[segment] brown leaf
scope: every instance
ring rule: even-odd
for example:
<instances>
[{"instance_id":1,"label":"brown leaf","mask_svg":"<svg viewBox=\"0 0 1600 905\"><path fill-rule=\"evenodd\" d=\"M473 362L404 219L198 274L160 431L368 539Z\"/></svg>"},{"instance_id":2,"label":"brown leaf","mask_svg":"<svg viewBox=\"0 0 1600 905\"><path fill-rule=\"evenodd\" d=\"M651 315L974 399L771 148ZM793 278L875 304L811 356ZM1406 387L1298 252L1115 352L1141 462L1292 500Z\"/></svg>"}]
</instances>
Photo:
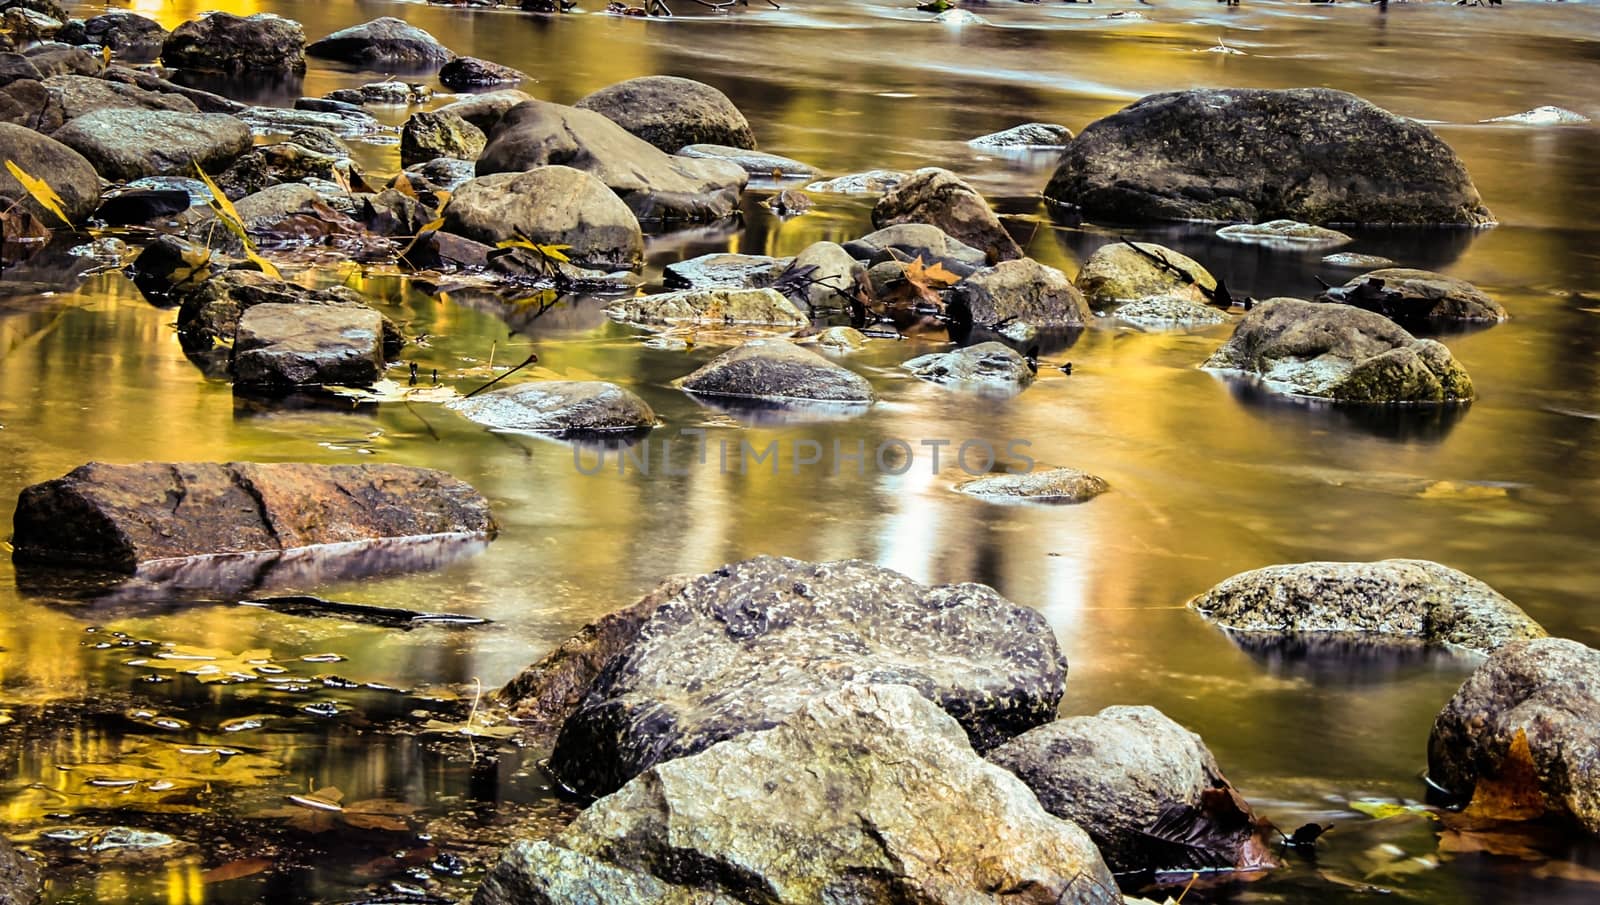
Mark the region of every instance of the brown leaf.
<instances>
[{"instance_id":1,"label":"brown leaf","mask_svg":"<svg viewBox=\"0 0 1600 905\"><path fill-rule=\"evenodd\" d=\"M1539 769L1534 760L1525 730L1519 728L1499 766L1498 773L1492 777L1479 777L1471 800L1462 813L1472 817L1508 820L1533 820L1545 814L1548 809L1539 778Z\"/></svg>"},{"instance_id":2,"label":"brown leaf","mask_svg":"<svg viewBox=\"0 0 1600 905\"><path fill-rule=\"evenodd\" d=\"M391 832L407 832L410 828L408 822L402 817L380 814L364 814L347 812L342 815L343 821L347 825L357 829Z\"/></svg>"},{"instance_id":3,"label":"brown leaf","mask_svg":"<svg viewBox=\"0 0 1600 905\"><path fill-rule=\"evenodd\" d=\"M918 256L915 260L905 265L904 274L906 279L931 289L947 288L960 281L960 277L945 268L942 262L937 260L930 266L925 264L922 257Z\"/></svg>"},{"instance_id":4,"label":"brown leaf","mask_svg":"<svg viewBox=\"0 0 1600 905\"><path fill-rule=\"evenodd\" d=\"M206 884L229 881L251 876L264 872L273 865L272 859L261 857L233 861L220 865L201 874L201 882Z\"/></svg>"}]
</instances>

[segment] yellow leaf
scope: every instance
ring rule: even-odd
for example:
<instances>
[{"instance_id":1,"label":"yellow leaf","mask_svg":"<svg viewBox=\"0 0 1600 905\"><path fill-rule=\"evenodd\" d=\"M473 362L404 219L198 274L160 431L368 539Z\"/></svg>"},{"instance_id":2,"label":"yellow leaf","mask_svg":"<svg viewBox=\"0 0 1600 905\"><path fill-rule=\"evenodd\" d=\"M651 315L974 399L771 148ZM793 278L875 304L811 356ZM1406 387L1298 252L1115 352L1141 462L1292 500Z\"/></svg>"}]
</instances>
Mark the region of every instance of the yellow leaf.
<instances>
[{"instance_id":1,"label":"yellow leaf","mask_svg":"<svg viewBox=\"0 0 1600 905\"><path fill-rule=\"evenodd\" d=\"M514 238L501 241L495 244L497 248L520 248L533 251L546 258L564 263L570 263L570 259L563 253L570 250L571 246L566 244L538 244L519 233Z\"/></svg>"},{"instance_id":2,"label":"yellow leaf","mask_svg":"<svg viewBox=\"0 0 1600 905\"><path fill-rule=\"evenodd\" d=\"M407 245L398 253L398 257L403 259L410 253L422 236L430 232L436 231L442 228L445 221L443 216L422 226Z\"/></svg>"},{"instance_id":3,"label":"yellow leaf","mask_svg":"<svg viewBox=\"0 0 1600 905\"><path fill-rule=\"evenodd\" d=\"M108 46L103 46L101 53L102 66L104 67L109 66L112 58L112 49Z\"/></svg>"},{"instance_id":4,"label":"yellow leaf","mask_svg":"<svg viewBox=\"0 0 1600 905\"><path fill-rule=\"evenodd\" d=\"M246 256L248 260L254 263L260 268L261 272L275 279L282 279L281 273L271 262L262 257L247 245L246 250Z\"/></svg>"},{"instance_id":5,"label":"yellow leaf","mask_svg":"<svg viewBox=\"0 0 1600 905\"><path fill-rule=\"evenodd\" d=\"M925 264L920 256L904 266L904 276L906 280L931 288L939 288L952 286L961 278L945 268L941 262L936 260L931 266Z\"/></svg>"},{"instance_id":6,"label":"yellow leaf","mask_svg":"<svg viewBox=\"0 0 1600 905\"><path fill-rule=\"evenodd\" d=\"M70 222L62 207L63 202L59 195L43 180L32 176L11 160L6 160L6 167L11 174L22 186L41 206L54 215L64 224L70 226Z\"/></svg>"},{"instance_id":7,"label":"yellow leaf","mask_svg":"<svg viewBox=\"0 0 1600 905\"><path fill-rule=\"evenodd\" d=\"M1505 820L1533 820L1547 812L1547 806L1539 776L1539 769L1533 757L1525 730L1518 728L1494 776L1479 777L1473 795L1463 813L1467 816Z\"/></svg>"},{"instance_id":8,"label":"yellow leaf","mask_svg":"<svg viewBox=\"0 0 1600 905\"><path fill-rule=\"evenodd\" d=\"M391 187L402 194L412 198L417 198L417 193L408 176L403 171L396 176Z\"/></svg>"}]
</instances>

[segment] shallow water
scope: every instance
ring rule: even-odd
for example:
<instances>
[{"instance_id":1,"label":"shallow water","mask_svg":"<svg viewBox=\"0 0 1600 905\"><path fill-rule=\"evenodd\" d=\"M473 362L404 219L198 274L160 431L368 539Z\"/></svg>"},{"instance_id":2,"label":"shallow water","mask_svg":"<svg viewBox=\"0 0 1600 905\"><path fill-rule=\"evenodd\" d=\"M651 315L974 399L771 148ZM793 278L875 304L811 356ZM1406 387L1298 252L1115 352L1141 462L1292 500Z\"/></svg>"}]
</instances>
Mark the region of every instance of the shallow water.
<instances>
[{"instance_id":1,"label":"shallow water","mask_svg":"<svg viewBox=\"0 0 1600 905\"><path fill-rule=\"evenodd\" d=\"M1461 155L1502 225L1485 231L1366 231L1352 247L1472 280L1501 300L1514 319L1491 329L1444 337L1481 393L1469 409L1365 415L1286 402L1195 369L1231 328L1146 334L1107 321L1051 349L1037 385L1010 401L981 401L907 379L895 367L937 341L878 342L852 362L884 400L857 418L800 423L754 421L702 406L669 385L720 351L715 336L678 351L645 348L638 332L606 323L597 300L571 300L541 317L470 293L432 299L399 277L328 265L305 278L357 286L426 342L405 356L462 391L537 350L542 375L613 379L641 393L666 422L657 440L699 426L712 444L910 442L917 454L905 475L810 466L729 474L676 453L677 472L581 474L567 445L486 432L436 405L300 406L246 404L183 358L169 312L153 308L117 273L96 277L75 293L0 299L0 500L91 459L382 461L446 468L491 497L503 532L486 550L421 573L356 578L284 569L269 589L179 595L135 590L89 599L0 559L0 799L10 835L51 860L50 902L347 901L392 882L465 891L483 855L465 841L560 815L531 751L420 733L428 719L463 720L476 687L494 688L590 618L630 602L662 577L765 552L809 559L864 557L926 581L982 581L1047 615L1072 664L1063 711L1083 714L1113 703L1151 703L1204 736L1237 786L1281 826L1336 821L1317 854L1254 882L1194 890L1195 900L1337 902L1367 898L1369 882L1424 902L1593 902L1600 855L1591 845L1547 848L1545 861L1438 853L1437 828L1424 818L1367 819L1350 799L1417 800L1430 720L1474 663L1457 657L1243 649L1182 608L1185 600L1235 572L1283 561L1419 557L1457 566L1494 585L1557 634L1600 645L1595 538L1600 537L1600 127L1535 128L1479 121L1552 103L1600 119L1600 21L1585 3L1466 9L1432 3L1218 6L1213 3L973 6L990 24L952 30L896 5L813 0L713 17L682 8L674 21L464 11L401 3L137 3L132 7L172 26L205 8L277 12L304 22L310 38L381 14L405 15L455 49L518 67L540 80L526 90L561 103L637 74L680 74L717 84L748 114L762 147L834 172L944 164L966 175L1001 205L1031 255L1070 272L1113 232L1053 226L1035 200L1051 160L976 154L965 139L1031 119L1081 126L1148 92L1192 86L1336 86L1431 123ZM1104 475L1115 491L1076 508L991 507L952 493L960 468L931 473L923 439L1025 441L1028 456ZM780 223L761 209L747 193L743 228L655 241L650 274L676 258L721 249L782 254L867 231L864 202L820 195L816 212ZM1345 276L1307 255L1223 243L1201 228L1139 231L1197 257L1241 295L1304 295ZM265 611L233 601L270 592L484 617L488 626L394 628ZM289 824L283 796L329 787L401 815L368 826ZM153 856L85 856L62 827L98 832L115 824L165 832L181 841ZM315 62L301 84L214 84L236 97L277 104L378 78ZM237 684L203 683L170 667L199 661L255 677ZM369 170L397 169L394 145L357 145Z\"/></svg>"}]
</instances>

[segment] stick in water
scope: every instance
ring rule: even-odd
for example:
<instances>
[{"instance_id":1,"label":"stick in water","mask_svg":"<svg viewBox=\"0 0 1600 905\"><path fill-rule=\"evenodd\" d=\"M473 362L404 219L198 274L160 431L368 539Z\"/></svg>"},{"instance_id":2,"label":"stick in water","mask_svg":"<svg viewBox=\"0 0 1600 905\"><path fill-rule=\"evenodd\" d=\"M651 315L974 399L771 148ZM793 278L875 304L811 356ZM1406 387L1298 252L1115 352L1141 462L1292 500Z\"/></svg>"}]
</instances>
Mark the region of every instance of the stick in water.
<instances>
[{"instance_id":1,"label":"stick in water","mask_svg":"<svg viewBox=\"0 0 1600 905\"><path fill-rule=\"evenodd\" d=\"M462 398L470 398L487 389L522 369L537 362L538 358L536 353L530 355L525 361L470 392Z\"/></svg>"}]
</instances>

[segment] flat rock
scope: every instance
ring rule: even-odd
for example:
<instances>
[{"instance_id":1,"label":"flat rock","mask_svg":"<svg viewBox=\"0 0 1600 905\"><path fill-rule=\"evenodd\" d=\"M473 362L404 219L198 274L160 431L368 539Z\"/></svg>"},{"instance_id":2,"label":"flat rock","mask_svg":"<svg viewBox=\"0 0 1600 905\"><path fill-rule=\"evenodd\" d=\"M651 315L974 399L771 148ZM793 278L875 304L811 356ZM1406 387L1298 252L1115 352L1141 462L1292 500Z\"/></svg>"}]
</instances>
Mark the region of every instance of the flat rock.
<instances>
[{"instance_id":1,"label":"flat rock","mask_svg":"<svg viewBox=\"0 0 1600 905\"><path fill-rule=\"evenodd\" d=\"M310 56L370 67L400 67L414 70L442 66L455 56L428 32L397 18L387 16L334 32L306 47L305 53Z\"/></svg>"},{"instance_id":2,"label":"flat rock","mask_svg":"<svg viewBox=\"0 0 1600 905\"><path fill-rule=\"evenodd\" d=\"M491 245L521 236L540 244L571 246L563 253L574 263L590 269L635 269L642 261L644 245L640 224L630 209L597 178L581 170L551 164L520 172L479 176L459 186L444 209L445 230Z\"/></svg>"},{"instance_id":3,"label":"flat rock","mask_svg":"<svg viewBox=\"0 0 1600 905\"><path fill-rule=\"evenodd\" d=\"M211 12L183 24L166 37L162 50L162 60L166 65L185 69L230 72L303 72L305 68L303 27L297 22L267 13L241 17L226 12Z\"/></svg>"},{"instance_id":4,"label":"flat rock","mask_svg":"<svg viewBox=\"0 0 1600 905\"><path fill-rule=\"evenodd\" d=\"M641 221L705 221L721 219L733 213L748 176L740 167L725 161L671 156L632 134L597 112L531 100L509 110L490 133L488 145L477 161L478 175L522 171L555 163L588 172L616 192Z\"/></svg>"},{"instance_id":5,"label":"flat rock","mask_svg":"<svg viewBox=\"0 0 1600 905\"><path fill-rule=\"evenodd\" d=\"M252 307L262 304L327 306L369 309L360 293L342 286L313 290L251 270L230 270L206 280L194 289L182 295L177 321L180 342L186 351L192 354L209 350L217 343L233 343L242 315ZM384 319L384 346L386 355L396 355L406 339L398 328Z\"/></svg>"},{"instance_id":6,"label":"flat rock","mask_svg":"<svg viewBox=\"0 0 1600 905\"><path fill-rule=\"evenodd\" d=\"M1503 306L1469 282L1430 271L1406 268L1383 268L1354 277L1341 287L1330 288L1315 298L1316 302L1336 302L1370 309L1402 321L1415 319L1476 322L1498 322L1508 317Z\"/></svg>"},{"instance_id":7,"label":"flat rock","mask_svg":"<svg viewBox=\"0 0 1600 905\"><path fill-rule=\"evenodd\" d=\"M1318 249L1335 247L1355 241L1349 236L1339 231L1291 220L1280 219L1257 224L1237 224L1224 227L1216 231L1218 237L1234 242L1292 249Z\"/></svg>"},{"instance_id":8,"label":"flat rock","mask_svg":"<svg viewBox=\"0 0 1600 905\"><path fill-rule=\"evenodd\" d=\"M196 164L210 172L218 172L251 147L253 140L250 128L230 115L135 109L102 109L80 116L52 136L82 154L102 177L115 181L126 181L151 176L191 174Z\"/></svg>"},{"instance_id":9,"label":"flat rock","mask_svg":"<svg viewBox=\"0 0 1600 905\"><path fill-rule=\"evenodd\" d=\"M774 905L916 901L920 905L965 905L1014 899L1068 905L1121 905L1112 876L1082 828L1047 813L1017 777L977 757L959 722L907 684L851 684L803 701L766 725L700 753L662 763L590 807L552 841L516 842L491 870L473 899L473 905L516 905L533 902L627 905L730 905L757 900ZM998 895L997 890L1026 890L1026 896Z\"/></svg>"},{"instance_id":10,"label":"flat rock","mask_svg":"<svg viewBox=\"0 0 1600 905\"><path fill-rule=\"evenodd\" d=\"M1260 303L1240 320L1231 338L1201 366L1208 369L1240 371L1258 376L1272 388L1283 392L1350 403L1452 403L1473 399L1472 381L1443 344L1430 340L1418 340L1388 317L1352 306L1284 298Z\"/></svg>"},{"instance_id":11,"label":"flat rock","mask_svg":"<svg viewBox=\"0 0 1600 905\"><path fill-rule=\"evenodd\" d=\"M64 119L69 121L94 111L104 109L148 109L195 113L199 112L196 105L181 95L146 91L132 85L79 75L55 75L47 78L44 83L59 99Z\"/></svg>"},{"instance_id":12,"label":"flat rock","mask_svg":"<svg viewBox=\"0 0 1600 905\"><path fill-rule=\"evenodd\" d=\"M499 430L561 435L632 432L651 429L657 420L652 408L635 394L615 384L599 381L555 381L531 382L489 391L476 396L453 401L448 406L474 422Z\"/></svg>"},{"instance_id":13,"label":"flat rock","mask_svg":"<svg viewBox=\"0 0 1600 905\"><path fill-rule=\"evenodd\" d=\"M808 184L805 191L839 194L881 194L888 191L905 179L907 174L899 171L881 170L873 170L860 173L850 174Z\"/></svg>"},{"instance_id":14,"label":"flat rock","mask_svg":"<svg viewBox=\"0 0 1600 905\"><path fill-rule=\"evenodd\" d=\"M1113 242L1100 247L1086 260L1074 282L1094 310L1103 310L1121 303L1156 296L1179 296L1203 304L1206 299L1200 287L1212 291L1217 285L1214 277L1198 262L1172 249L1153 243L1135 243L1137 249L1124 242ZM1193 278L1188 280L1174 272L1174 266ZM1166 261L1165 267L1154 258Z\"/></svg>"},{"instance_id":15,"label":"flat rock","mask_svg":"<svg viewBox=\"0 0 1600 905\"><path fill-rule=\"evenodd\" d=\"M1044 193L1048 199L1076 206L1092 218L1126 222L1200 220L1258 222L1284 218L1310 223L1482 225L1493 221L1461 161L1426 125L1394 115L1350 93L1324 88L1280 89L1197 89L1150 95L1086 128L1068 144Z\"/></svg>"},{"instance_id":16,"label":"flat rock","mask_svg":"<svg viewBox=\"0 0 1600 905\"><path fill-rule=\"evenodd\" d=\"M717 288L679 291L615 300L605 310L613 320L639 324L688 324L722 325L737 324L799 328L809 324L809 318L787 298L773 289L732 289Z\"/></svg>"},{"instance_id":17,"label":"flat rock","mask_svg":"<svg viewBox=\"0 0 1600 905\"><path fill-rule=\"evenodd\" d=\"M972 139L967 143L976 148L987 150L1028 149L1050 149L1064 147L1073 137L1072 132L1065 126L1057 124L1034 122L1020 125Z\"/></svg>"},{"instance_id":18,"label":"flat rock","mask_svg":"<svg viewBox=\"0 0 1600 905\"><path fill-rule=\"evenodd\" d=\"M956 485L956 491L993 502L1082 503L1109 490L1109 485L1103 478L1071 468L1058 467L1033 470L1021 473L1000 473L981 476Z\"/></svg>"},{"instance_id":19,"label":"flat rock","mask_svg":"<svg viewBox=\"0 0 1600 905\"><path fill-rule=\"evenodd\" d=\"M253 106L243 109L237 114L238 118L261 134L286 134L309 128L325 129L342 138L351 138L369 136L384 132L386 128L372 115L356 107L340 107L336 111L324 110L290 109L274 107Z\"/></svg>"},{"instance_id":20,"label":"flat rock","mask_svg":"<svg viewBox=\"0 0 1600 905\"><path fill-rule=\"evenodd\" d=\"M1034 380L1034 371L1023 356L1008 346L997 342L985 342L949 352L933 353L916 357L904 363L902 367L920 379L957 388L999 392L1008 395L1018 394Z\"/></svg>"},{"instance_id":21,"label":"flat rock","mask_svg":"<svg viewBox=\"0 0 1600 905\"><path fill-rule=\"evenodd\" d=\"M723 354L679 381L680 388L698 395L779 401L821 402L865 404L873 401L874 396L869 383L859 375L785 339L770 338L749 341Z\"/></svg>"},{"instance_id":22,"label":"flat rock","mask_svg":"<svg viewBox=\"0 0 1600 905\"><path fill-rule=\"evenodd\" d=\"M322 545L399 538L420 538L452 535L491 536L497 531L487 501L467 484L436 470L394 465L320 465L297 463L143 463L127 464L88 463L59 478L25 488L20 495L13 529L16 561L91 567L132 574L140 564L200 556L275 553Z\"/></svg>"},{"instance_id":23,"label":"flat rock","mask_svg":"<svg viewBox=\"0 0 1600 905\"><path fill-rule=\"evenodd\" d=\"M733 253L713 253L667 265L664 269L663 284L672 289L737 288L769 288L793 259Z\"/></svg>"},{"instance_id":24,"label":"flat rock","mask_svg":"<svg viewBox=\"0 0 1600 905\"><path fill-rule=\"evenodd\" d=\"M1093 315L1082 293L1060 271L1029 258L1020 258L978 270L955 285L950 312L960 322L981 326L991 326L1006 321L1026 323L1037 328L1083 327Z\"/></svg>"},{"instance_id":25,"label":"flat rock","mask_svg":"<svg viewBox=\"0 0 1600 905\"><path fill-rule=\"evenodd\" d=\"M1543 105L1524 112L1491 118L1483 121L1489 123L1508 123L1538 126L1585 124L1591 122L1590 118L1570 110L1550 105Z\"/></svg>"},{"instance_id":26,"label":"flat rock","mask_svg":"<svg viewBox=\"0 0 1600 905\"><path fill-rule=\"evenodd\" d=\"M722 145L701 143L684 146L675 152L680 156L724 160L738 165L753 177L770 179L775 178L805 177L814 176L817 172L810 165L783 156Z\"/></svg>"},{"instance_id":27,"label":"flat rock","mask_svg":"<svg viewBox=\"0 0 1600 905\"><path fill-rule=\"evenodd\" d=\"M314 306L269 303L252 306L240 316L234 340L232 364L236 387L279 389L309 386L369 386L377 380L383 370L383 318L375 309L352 306Z\"/></svg>"},{"instance_id":28,"label":"flat rock","mask_svg":"<svg viewBox=\"0 0 1600 905\"><path fill-rule=\"evenodd\" d=\"M1385 257L1359 253L1342 252L1325 255L1321 258L1322 263L1332 266L1357 269L1371 270L1395 266L1395 261Z\"/></svg>"},{"instance_id":29,"label":"flat rock","mask_svg":"<svg viewBox=\"0 0 1600 905\"><path fill-rule=\"evenodd\" d=\"M1511 641L1545 636L1544 630L1513 603L1482 582L1456 570L1429 561L1396 559L1377 562L1316 562L1273 566L1235 575L1190 602L1191 608L1230 631L1253 633L1319 633L1368 634L1452 645L1477 651L1490 651Z\"/></svg>"},{"instance_id":30,"label":"flat rock","mask_svg":"<svg viewBox=\"0 0 1600 905\"><path fill-rule=\"evenodd\" d=\"M98 208L100 201L100 183L94 167L89 160L68 145L19 125L0 123L0 146L5 149L4 156L33 177L45 179L62 200L62 208L73 223L82 223ZM0 167L0 196L20 202L48 226L59 225L54 217L27 193L7 168Z\"/></svg>"},{"instance_id":31,"label":"flat rock","mask_svg":"<svg viewBox=\"0 0 1600 905\"><path fill-rule=\"evenodd\" d=\"M561 731L549 768L569 786L602 795L655 765L704 750L722 740L775 726L818 696L854 682L891 680L912 686L958 719L975 746L984 751L1052 718L1064 689L1066 666L1052 631L1038 612L1014 604L984 585L967 584L930 587L861 560L819 564L766 556L726 566L691 580L644 621L633 644L608 663Z\"/></svg>"},{"instance_id":32,"label":"flat rock","mask_svg":"<svg viewBox=\"0 0 1600 905\"><path fill-rule=\"evenodd\" d=\"M1013 260L1023 257L1022 250L1001 224L998 217L983 196L952 172L938 168L925 168L915 171L881 197L873 209L872 218L874 226L879 228L906 223L923 223L935 226L958 241L985 252L985 262Z\"/></svg>"},{"instance_id":33,"label":"flat rock","mask_svg":"<svg viewBox=\"0 0 1600 905\"><path fill-rule=\"evenodd\" d=\"M1141 327L1157 329L1196 327L1224 323L1228 316L1216 308L1195 302L1189 295L1156 295L1123 304L1115 308L1113 314L1119 319Z\"/></svg>"},{"instance_id":34,"label":"flat rock","mask_svg":"<svg viewBox=\"0 0 1600 905\"><path fill-rule=\"evenodd\" d=\"M1496 650L1464 683L1435 719L1428 745L1428 780L1488 819L1528 820L1547 814L1573 822L1592 835L1600 835L1600 652L1569 639L1544 638L1511 642ZM1520 810L1501 814L1491 793L1481 802L1473 800L1481 785L1518 790ZM1526 794L1530 775L1539 795ZM1524 737L1527 749L1514 754Z\"/></svg>"},{"instance_id":35,"label":"flat rock","mask_svg":"<svg viewBox=\"0 0 1600 905\"><path fill-rule=\"evenodd\" d=\"M466 56L457 56L445 63L438 73L439 83L452 90L459 91L491 86L517 84L529 78L518 70L494 62Z\"/></svg>"},{"instance_id":36,"label":"flat rock","mask_svg":"<svg viewBox=\"0 0 1600 905\"><path fill-rule=\"evenodd\" d=\"M578 101L575 107L599 113L669 155L686 146L700 144L720 145L752 150L757 145L746 118L723 92L703 83L673 76L647 76L632 79L600 89Z\"/></svg>"}]
</instances>

